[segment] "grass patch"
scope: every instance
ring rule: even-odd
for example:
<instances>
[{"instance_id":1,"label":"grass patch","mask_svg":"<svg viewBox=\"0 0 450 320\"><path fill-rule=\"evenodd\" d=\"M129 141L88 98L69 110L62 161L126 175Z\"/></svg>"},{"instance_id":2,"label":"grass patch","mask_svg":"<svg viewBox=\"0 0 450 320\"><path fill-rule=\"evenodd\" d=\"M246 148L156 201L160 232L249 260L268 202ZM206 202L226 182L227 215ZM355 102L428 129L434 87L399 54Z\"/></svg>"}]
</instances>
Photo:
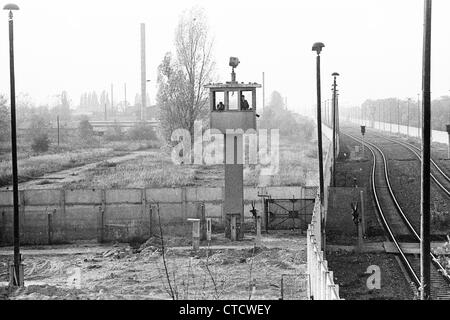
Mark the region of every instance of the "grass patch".
<instances>
[{"instance_id":1,"label":"grass patch","mask_svg":"<svg viewBox=\"0 0 450 320\"><path fill-rule=\"evenodd\" d=\"M153 151L144 157L124 162L114 166L110 166L106 163L100 164L95 168L87 172L82 180L69 183L65 187L73 189L96 188L146 188L169 187L204 186L213 187L224 186L224 165L209 166L205 165L175 165L172 161L170 155L172 150L162 147ZM278 171L273 175L265 177L261 176L261 172L265 167L258 165L244 165L244 185L249 186L257 186L265 184L276 186L296 186L315 185L317 178L317 159L315 146L313 142L306 142L280 137L280 159Z\"/></svg>"}]
</instances>

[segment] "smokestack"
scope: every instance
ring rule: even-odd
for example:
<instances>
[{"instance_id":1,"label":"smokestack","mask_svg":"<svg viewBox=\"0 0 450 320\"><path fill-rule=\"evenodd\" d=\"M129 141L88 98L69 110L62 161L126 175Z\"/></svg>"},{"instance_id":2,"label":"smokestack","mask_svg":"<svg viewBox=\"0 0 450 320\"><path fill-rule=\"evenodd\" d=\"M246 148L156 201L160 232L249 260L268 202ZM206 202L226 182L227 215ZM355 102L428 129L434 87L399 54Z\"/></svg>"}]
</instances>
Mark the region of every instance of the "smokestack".
<instances>
[{"instance_id":1,"label":"smokestack","mask_svg":"<svg viewBox=\"0 0 450 320\"><path fill-rule=\"evenodd\" d=\"M146 90L146 56L146 51L145 30L145 24L141 22L141 105L140 120L143 121L146 119L145 114L146 107L147 103L146 99L147 95Z\"/></svg>"}]
</instances>

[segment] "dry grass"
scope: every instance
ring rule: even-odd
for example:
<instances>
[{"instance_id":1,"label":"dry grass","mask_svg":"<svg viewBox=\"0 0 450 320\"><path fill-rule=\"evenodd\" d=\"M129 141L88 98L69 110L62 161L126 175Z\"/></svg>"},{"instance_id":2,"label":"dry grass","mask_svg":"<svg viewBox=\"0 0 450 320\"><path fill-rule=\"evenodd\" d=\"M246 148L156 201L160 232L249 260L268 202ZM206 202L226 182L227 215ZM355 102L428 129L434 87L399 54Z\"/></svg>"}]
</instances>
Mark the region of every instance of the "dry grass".
<instances>
[{"instance_id":1,"label":"dry grass","mask_svg":"<svg viewBox=\"0 0 450 320\"><path fill-rule=\"evenodd\" d=\"M62 170L79 166L96 161L100 161L109 157L123 154L123 152L117 152L109 148L101 148L103 149L81 150L74 152L67 152L56 154L50 154L38 156L34 156L24 159L19 160L18 164L19 178L20 181L24 181L41 176L47 173L57 172ZM0 186L10 185L12 179L11 168L11 161L2 161L0 164Z\"/></svg>"},{"instance_id":2,"label":"dry grass","mask_svg":"<svg viewBox=\"0 0 450 320\"><path fill-rule=\"evenodd\" d=\"M110 188L135 188L201 186L215 187L222 186L224 182L224 169L223 165L208 166L204 165L177 165L172 162L170 155L171 150L166 150L162 148L153 152L144 158L127 161L116 166L100 165L96 168L87 172L82 180L68 184L67 188L89 188L93 187ZM317 179L317 159L315 146L312 142L306 143L293 140L281 139L280 144L280 163L279 170L274 176L264 177L267 184L277 186L300 186L315 184ZM257 186L262 184L261 170L264 169L259 165L246 165L244 171L244 184L248 186Z\"/></svg>"},{"instance_id":3,"label":"dry grass","mask_svg":"<svg viewBox=\"0 0 450 320\"><path fill-rule=\"evenodd\" d=\"M90 170L87 174L86 178L78 182L72 183L66 186L72 188L88 188L95 186L98 188L119 188L124 187L131 188L154 187L164 187L187 186L193 185L195 170L192 166L179 166L173 165L168 155L164 154L159 151L155 151L148 156L116 165L110 165L106 162L100 164L94 169Z\"/></svg>"},{"instance_id":4,"label":"dry grass","mask_svg":"<svg viewBox=\"0 0 450 320\"><path fill-rule=\"evenodd\" d=\"M80 166L87 164L104 160L112 157L124 155L131 152L159 147L159 142L151 141L122 141L120 142L110 142L101 147L96 145L88 147L84 147L75 144L71 146L65 145L58 147L52 147L49 151L44 154L38 154L26 151L20 151L18 157L19 182L21 182L42 176L42 175ZM5 153L0 156L0 187L12 184L11 162L9 153Z\"/></svg>"}]
</instances>

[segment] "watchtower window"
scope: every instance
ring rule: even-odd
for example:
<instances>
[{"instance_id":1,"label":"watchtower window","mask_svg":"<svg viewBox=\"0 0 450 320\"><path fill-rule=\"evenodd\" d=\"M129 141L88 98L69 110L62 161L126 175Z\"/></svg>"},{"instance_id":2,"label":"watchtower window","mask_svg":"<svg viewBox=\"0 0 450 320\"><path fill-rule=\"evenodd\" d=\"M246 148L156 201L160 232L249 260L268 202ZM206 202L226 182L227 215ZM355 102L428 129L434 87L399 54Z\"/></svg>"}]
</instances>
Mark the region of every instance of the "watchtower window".
<instances>
[{"instance_id":1,"label":"watchtower window","mask_svg":"<svg viewBox=\"0 0 450 320\"><path fill-rule=\"evenodd\" d=\"M214 101L214 110L221 111L225 110L225 92L221 91L217 91L215 92Z\"/></svg>"},{"instance_id":2,"label":"watchtower window","mask_svg":"<svg viewBox=\"0 0 450 320\"><path fill-rule=\"evenodd\" d=\"M241 94L241 110L245 111L246 110L252 110L253 108L253 92L251 91L242 91Z\"/></svg>"},{"instance_id":3,"label":"watchtower window","mask_svg":"<svg viewBox=\"0 0 450 320\"><path fill-rule=\"evenodd\" d=\"M237 91L229 91L228 94L228 110L239 110L239 92Z\"/></svg>"}]
</instances>

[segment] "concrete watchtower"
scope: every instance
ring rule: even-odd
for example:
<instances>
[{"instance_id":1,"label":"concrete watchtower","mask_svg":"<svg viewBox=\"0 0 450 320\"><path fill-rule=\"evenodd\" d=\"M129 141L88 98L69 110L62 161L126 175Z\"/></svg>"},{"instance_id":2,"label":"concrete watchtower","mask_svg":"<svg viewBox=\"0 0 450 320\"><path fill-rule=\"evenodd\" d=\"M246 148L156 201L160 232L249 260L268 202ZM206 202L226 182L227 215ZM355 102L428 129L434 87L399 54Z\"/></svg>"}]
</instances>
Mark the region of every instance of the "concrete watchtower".
<instances>
[{"instance_id":1,"label":"concrete watchtower","mask_svg":"<svg viewBox=\"0 0 450 320\"><path fill-rule=\"evenodd\" d=\"M256 89L262 86L256 83L237 83L236 78L235 69L240 63L239 59L231 57L230 64L232 68L232 77L231 82L211 84L204 86L210 89L210 128L220 130L225 136L224 142L225 174L225 186L224 213L226 220L226 236L233 238L233 231L231 231L231 223L232 219L236 219L236 239L243 239L244 235L243 167L244 163L243 133L250 129L256 130Z\"/></svg>"}]
</instances>

